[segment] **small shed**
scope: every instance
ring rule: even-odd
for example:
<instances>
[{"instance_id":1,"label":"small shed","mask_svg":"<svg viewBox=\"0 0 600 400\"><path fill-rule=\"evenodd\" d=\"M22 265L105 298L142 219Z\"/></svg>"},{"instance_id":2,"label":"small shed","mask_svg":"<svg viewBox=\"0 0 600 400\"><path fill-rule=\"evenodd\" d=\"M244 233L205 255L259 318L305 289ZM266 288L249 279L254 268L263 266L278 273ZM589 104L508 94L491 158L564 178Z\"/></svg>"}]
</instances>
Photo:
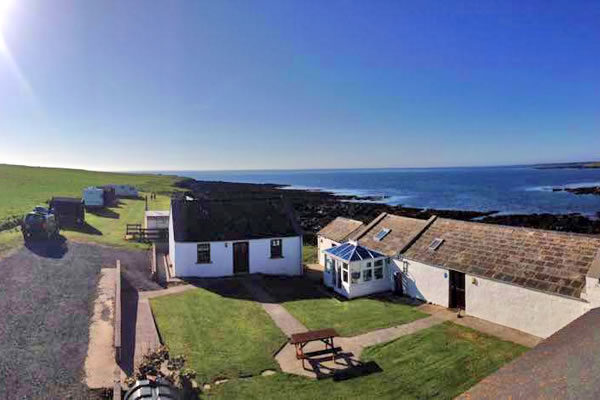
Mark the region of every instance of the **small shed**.
<instances>
[{"instance_id":1,"label":"small shed","mask_svg":"<svg viewBox=\"0 0 600 400\"><path fill-rule=\"evenodd\" d=\"M166 211L146 211L145 216L144 225L145 229L169 229L169 216L170 214L168 210Z\"/></svg>"},{"instance_id":2,"label":"small shed","mask_svg":"<svg viewBox=\"0 0 600 400\"><path fill-rule=\"evenodd\" d=\"M365 296L374 293L391 290L391 282L389 278L388 266L389 258L385 255L360 245L354 241L349 241L338 246L325 250L324 284L345 297L350 298Z\"/></svg>"}]
</instances>

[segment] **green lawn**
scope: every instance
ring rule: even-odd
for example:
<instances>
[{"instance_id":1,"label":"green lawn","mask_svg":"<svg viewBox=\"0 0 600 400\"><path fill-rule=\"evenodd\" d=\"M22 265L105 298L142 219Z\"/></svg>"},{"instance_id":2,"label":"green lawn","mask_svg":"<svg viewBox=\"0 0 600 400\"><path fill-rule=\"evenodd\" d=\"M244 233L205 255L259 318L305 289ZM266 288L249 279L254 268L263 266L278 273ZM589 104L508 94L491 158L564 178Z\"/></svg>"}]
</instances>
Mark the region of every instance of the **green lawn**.
<instances>
[{"instance_id":1,"label":"green lawn","mask_svg":"<svg viewBox=\"0 0 600 400\"><path fill-rule=\"evenodd\" d=\"M329 295L315 283L300 278L283 280L276 278L265 277L264 288L296 318L304 324L310 330L333 328L342 336L352 336L378 329L407 323L429 316L413 306L399 303L392 303L384 297L361 298L345 301L341 301Z\"/></svg>"},{"instance_id":2,"label":"green lawn","mask_svg":"<svg viewBox=\"0 0 600 400\"><path fill-rule=\"evenodd\" d=\"M306 264L313 264L318 263L318 259L317 254L318 249L317 246L313 245L304 245L303 248L303 263Z\"/></svg>"},{"instance_id":3,"label":"green lawn","mask_svg":"<svg viewBox=\"0 0 600 400\"><path fill-rule=\"evenodd\" d=\"M136 186L140 191L163 193L175 191L173 184L181 178L172 176L150 175L102 172L68 169L30 167L0 164L0 184L2 188L0 192L0 220L12 215L20 215L29 211L37 205L45 203L53 196L62 196L81 197L83 188L90 186L109 184L130 184Z\"/></svg>"},{"instance_id":4,"label":"green lawn","mask_svg":"<svg viewBox=\"0 0 600 400\"><path fill-rule=\"evenodd\" d=\"M173 355L184 354L187 359L187 366L196 370L199 382L209 382L222 377L234 378L245 375L256 375L267 369L280 370L273 356L287 340L258 303L244 299L250 297L242 285L236 280L223 280L212 284L219 287L210 290L196 289L179 294L151 299L151 305L161 336L170 349ZM229 293L235 297L226 297L217 293Z\"/></svg>"},{"instance_id":5,"label":"green lawn","mask_svg":"<svg viewBox=\"0 0 600 400\"><path fill-rule=\"evenodd\" d=\"M73 230L70 228L66 228L60 231L67 239L73 239L83 241L95 242L108 245L129 247L136 248L148 248L147 244L124 240L127 224L143 223L145 208L145 201L136 199L120 199L117 207L106 208L108 217L87 212L85 213L86 227L81 231ZM148 208L151 210L169 210L170 204L170 196L157 195L157 200L148 200Z\"/></svg>"},{"instance_id":6,"label":"green lawn","mask_svg":"<svg viewBox=\"0 0 600 400\"><path fill-rule=\"evenodd\" d=\"M447 322L394 341L366 349L362 356L362 360L375 362L382 370L382 372L345 381L335 382L329 379L319 381L280 373L272 376L231 381L213 388L205 397L215 399L292 399L296 400L321 398L334 400L373 399L452 399L527 350L525 347L501 340L458 325Z\"/></svg>"},{"instance_id":7,"label":"green lawn","mask_svg":"<svg viewBox=\"0 0 600 400\"><path fill-rule=\"evenodd\" d=\"M321 329L330 327L336 329L341 336L352 336L378 329L408 323L429 316L414 307L407 305L387 302L369 298L362 298L349 301L340 301L334 298L322 298L305 300L291 301L284 303L284 307L307 327L311 330Z\"/></svg>"}]
</instances>

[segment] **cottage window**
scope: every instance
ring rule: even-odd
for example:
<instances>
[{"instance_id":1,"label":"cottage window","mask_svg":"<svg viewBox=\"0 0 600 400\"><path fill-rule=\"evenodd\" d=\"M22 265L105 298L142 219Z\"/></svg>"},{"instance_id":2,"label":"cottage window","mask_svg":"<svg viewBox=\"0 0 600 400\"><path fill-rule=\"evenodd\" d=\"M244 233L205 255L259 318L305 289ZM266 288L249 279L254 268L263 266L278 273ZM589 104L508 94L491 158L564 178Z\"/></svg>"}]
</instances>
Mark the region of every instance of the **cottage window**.
<instances>
[{"instance_id":1,"label":"cottage window","mask_svg":"<svg viewBox=\"0 0 600 400\"><path fill-rule=\"evenodd\" d=\"M374 265L376 266L374 267L378 267L383 266L383 260L380 259L380 260L375 261Z\"/></svg>"},{"instance_id":2,"label":"cottage window","mask_svg":"<svg viewBox=\"0 0 600 400\"><path fill-rule=\"evenodd\" d=\"M380 268L374 268L374 275L376 280L384 278L383 277L383 267L378 267Z\"/></svg>"},{"instance_id":3,"label":"cottage window","mask_svg":"<svg viewBox=\"0 0 600 400\"><path fill-rule=\"evenodd\" d=\"M210 253L210 243L199 243L197 246L197 262L198 264L209 263L211 262Z\"/></svg>"},{"instance_id":4,"label":"cottage window","mask_svg":"<svg viewBox=\"0 0 600 400\"><path fill-rule=\"evenodd\" d=\"M364 269L363 272L363 281L368 281L372 280L372 274L373 270L371 269Z\"/></svg>"},{"instance_id":5,"label":"cottage window","mask_svg":"<svg viewBox=\"0 0 600 400\"><path fill-rule=\"evenodd\" d=\"M352 272L351 275L351 283L355 284L356 282L357 284L360 278L360 272Z\"/></svg>"},{"instance_id":6,"label":"cottage window","mask_svg":"<svg viewBox=\"0 0 600 400\"><path fill-rule=\"evenodd\" d=\"M282 243L281 239L274 239L272 240L271 241L271 258L281 258L282 256Z\"/></svg>"},{"instance_id":7,"label":"cottage window","mask_svg":"<svg viewBox=\"0 0 600 400\"><path fill-rule=\"evenodd\" d=\"M344 263L343 263L342 272L342 280L344 283L348 283L348 273L349 275L348 268L348 264Z\"/></svg>"}]
</instances>

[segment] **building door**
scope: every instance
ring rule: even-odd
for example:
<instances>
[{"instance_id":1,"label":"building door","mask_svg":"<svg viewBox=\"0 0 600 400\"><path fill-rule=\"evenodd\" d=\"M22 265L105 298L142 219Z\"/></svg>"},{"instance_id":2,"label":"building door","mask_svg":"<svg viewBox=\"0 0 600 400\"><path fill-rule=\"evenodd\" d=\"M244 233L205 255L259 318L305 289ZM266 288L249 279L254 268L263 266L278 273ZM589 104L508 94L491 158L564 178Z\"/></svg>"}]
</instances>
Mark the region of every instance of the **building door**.
<instances>
[{"instance_id":1,"label":"building door","mask_svg":"<svg viewBox=\"0 0 600 400\"><path fill-rule=\"evenodd\" d=\"M233 256L234 270L234 274L244 274L249 272L249 242L239 242L233 244Z\"/></svg>"},{"instance_id":2,"label":"building door","mask_svg":"<svg viewBox=\"0 0 600 400\"><path fill-rule=\"evenodd\" d=\"M399 271L395 271L393 277L394 275L394 293L399 296L403 296L403 294L402 273Z\"/></svg>"},{"instance_id":3,"label":"building door","mask_svg":"<svg viewBox=\"0 0 600 400\"><path fill-rule=\"evenodd\" d=\"M336 262L336 276L337 288L341 289L342 285L341 277L342 267L341 263Z\"/></svg>"},{"instance_id":4,"label":"building door","mask_svg":"<svg viewBox=\"0 0 600 400\"><path fill-rule=\"evenodd\" d=\"M449 270L449 308L465 310L465 274L461 272Z\"/></svg>"}]
</instances>

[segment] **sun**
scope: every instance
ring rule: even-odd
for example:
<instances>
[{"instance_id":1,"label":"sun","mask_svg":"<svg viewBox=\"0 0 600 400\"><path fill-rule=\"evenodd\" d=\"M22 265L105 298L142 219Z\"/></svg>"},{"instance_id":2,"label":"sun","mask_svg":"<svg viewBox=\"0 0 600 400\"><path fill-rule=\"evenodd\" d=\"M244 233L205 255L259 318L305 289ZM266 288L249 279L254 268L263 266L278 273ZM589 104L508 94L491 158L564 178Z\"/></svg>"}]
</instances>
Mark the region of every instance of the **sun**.
<instances>
[{"instance_id":1,"label":"sun","mask_svg":"<svg viewBox=\"0 0 600 400\"><path fill-rule=\"evenodd\" d=\"M5 22L8 16L8 14L15 0L0 0L0 29L2 29L3 25Z\"/></svg>"}]
</instances>

